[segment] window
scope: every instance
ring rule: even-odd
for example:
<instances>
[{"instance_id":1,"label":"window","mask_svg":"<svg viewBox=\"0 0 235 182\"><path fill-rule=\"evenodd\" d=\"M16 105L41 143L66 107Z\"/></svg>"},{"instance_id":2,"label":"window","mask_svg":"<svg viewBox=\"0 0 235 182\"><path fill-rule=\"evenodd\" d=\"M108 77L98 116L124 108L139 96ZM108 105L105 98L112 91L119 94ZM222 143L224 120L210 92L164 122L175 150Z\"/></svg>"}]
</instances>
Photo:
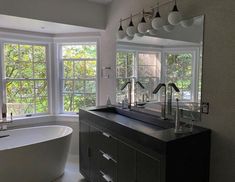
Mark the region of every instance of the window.
<instances>
[{"instance_id":1,"label":"window","mask_svg":"<svg viewBox=\"0 0 235 182\"><path fill-rule=\"evenodd\" d=\"M117 75L116 76L117 79L116 94L117 99L116 97L117 102L121 103L121 102L124 98L127 92L127 88L122 91L121 92L121 88L127 80L133 77L134 75L134 66L135 54L134 52L122 51L118 51L116 57L116 70Z\"/></svg>"},{"instance_id":2,"label":"window","mask_svg":"<svg viewBox=\"0 0 235 182\"><path fill-rule=\"evenodd\" d=\"M181 53L177 53L171 52L173 53L166 53L166 83L171 83L171 82L175 83L180 90L180 96L181 100L187 101L191 101L193 96L193 68L192 70L193 64L193 54L189 52ZM178 95L179 94L174 92L174 93Z\"/></svg>"},{"instance_id":3,"label":"window","mask_svg":"<svg viewBox=\"0 0 235 182\"><path fill-rule=\"evenodd\" d=\"M97 53L97 48L96 43L90 42L92 43L84 43L72 45L61 45L62 57L62 97L62 101L63 105L62 112L70 112L74 113L79 111L79 108L92 106L96 106L96 75Z\"/></svg>"},{"instance_id":4,"label":"window","mask_svg":"<svg viewBox=\"0 0 235 182\"><path fill-rule=\"evenodd\" d=\"M149 99L153 101L153 100L160 101L161 99L160 95L152 94L152 92L161 81L167 84L172 82L175 83L180 90L180 93L173 92L173 96L180 98L180 100L188 102L200 102L201 68L200 70L201 65L200 50L197 48L166 48L153 50L149 51L144 48L139 47L137 48L130 48L119 46L116 56L116 62L117 84L116 99L117 103L121 103L128 90L120 91L121 86L130 78L135 78L133 79L140 81L144 85L145 89L141 89L137 84L134 88L135 92L133 90L132 97L133 101L141 102L143 98L143 95L148 95Z\"/></svg>"},{"instance_id":5,"label":"window","mask_svg":"<svg viewBox=\"0 0 235 182\"><path fill-rule=\"evenodd\" d=\"M7 110L8 116L11 112L15 116L22 116L35 114L48 113L48 92L47 69L47 53L45 45L25 44L5 43L3 48L4 54L4 85L5 89L6 99L5 97L2 99L6 100L7 106Z\"/></svg>"},{"instance_id":6,"label":"window","mask_svg":"<svg viewBox=\"0 0 235 182\"><path fill-rule=\"evenodd\" d=\"M116 64L117 82L116 99L117 103L121 103L121 102L124 98L127 92L127 90L126 89L122 91L120 89L128 79L133 78L137 81L138 80L139 81L144 85L145 89L140 88L138 85L135 85L135 91L136 95L132 98L133 100L141 102L143 97L143 94L147 94L149 98L153 99L155 97L152 93L153 90L159 82L160 79L161 69L160 53L156 52L157 53L147 52L131 51L119 50L121 51L117 51L116 58ZM133 92L132 95L134 94Z\"/></svg>"}]
</instances>

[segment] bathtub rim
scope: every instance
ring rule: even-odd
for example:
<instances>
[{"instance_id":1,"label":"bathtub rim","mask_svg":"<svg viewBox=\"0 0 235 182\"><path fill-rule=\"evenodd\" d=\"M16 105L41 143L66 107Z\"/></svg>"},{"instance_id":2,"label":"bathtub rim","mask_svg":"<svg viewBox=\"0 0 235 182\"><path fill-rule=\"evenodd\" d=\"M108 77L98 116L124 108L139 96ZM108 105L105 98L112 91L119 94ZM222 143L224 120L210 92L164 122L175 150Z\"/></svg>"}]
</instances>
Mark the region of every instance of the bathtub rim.
<instances>
[{"instance_id":1,"label":"bathtub rim","mask_svg":"<svg viewBox=\"0 0 235 182\"><path fill-rule=\"evenodd\" d=\"M21 145L19 146L6 148L2 149L0 147L0 152L6 151L8 150L12 150L16 148L28 147L28 146L42 143L51 141L56 140L60 139L58 138L63 138L73 134L73 129L71 127L62 125L45 125L43 126L24 127L15 129L11 129L3 131L0 131L0 133L1 135L8 134L10 135L9 131L11 132L21 130L29 130L33 128L35 129L40 128L46 128L50 127L48 128L58 127L63 128L61 127L69 129L69 131L66 135L60 136L59 135L50 139L44 140L39 141L30 143L25 145ZM3 137L2 139L4 139Z\"/></svg>"}]
</instances>

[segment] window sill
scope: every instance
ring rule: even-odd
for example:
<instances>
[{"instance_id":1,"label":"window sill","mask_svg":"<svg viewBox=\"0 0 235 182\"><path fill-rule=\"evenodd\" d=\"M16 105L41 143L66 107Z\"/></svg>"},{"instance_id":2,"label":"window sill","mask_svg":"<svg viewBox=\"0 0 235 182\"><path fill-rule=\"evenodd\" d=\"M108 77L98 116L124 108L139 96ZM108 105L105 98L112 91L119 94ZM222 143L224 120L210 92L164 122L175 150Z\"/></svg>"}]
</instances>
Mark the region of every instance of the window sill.
<instances>
[{"instance_id":1,"label":"window sill","mask_svg":"<svg viewBox=\"0 0 235 182\"><path fill-rule=\"evenodd\" d=\"M40 115L38 116L25 117L15 118L13 116L13 122L8 124L9 127L15 127L24 125L28 125L35 124L44 123L56 121L56 117L52 115Z\"/></svg>"}]
</instances>

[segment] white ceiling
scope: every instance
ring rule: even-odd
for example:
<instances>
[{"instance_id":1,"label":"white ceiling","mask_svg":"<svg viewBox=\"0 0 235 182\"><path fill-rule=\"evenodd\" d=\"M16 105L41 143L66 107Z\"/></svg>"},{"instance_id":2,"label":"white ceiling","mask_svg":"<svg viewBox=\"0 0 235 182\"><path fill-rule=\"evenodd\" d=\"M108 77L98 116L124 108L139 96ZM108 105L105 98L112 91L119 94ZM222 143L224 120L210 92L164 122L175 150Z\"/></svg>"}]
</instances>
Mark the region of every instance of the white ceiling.
<instances>
[{"instance_id":1,"label":"white ceiling","mask_svg":"<svg viewBox=\"0 0 235 182\"><path fill-rule=\"evenodd\" d=\"M79 26L64 24L52 22L38 20L26 18L17 17L13 16L4 15L0 15L0 28L14 29L19 30L30 31L34 32L47 33L53 34L70 33L89 32L96 32L101 31L98 29L88 28Z\"/></svg>"},{"instance_id":2,"label":"white ceiling","mask_svg":"<svg viewBox=\"0 0 235 182\"><path fill-rule=\"evenodd\" d=\"M87 1L94 2L103 4L107 4L111 2L113 0L89 0Z\"/></svg>"}]
</instances>

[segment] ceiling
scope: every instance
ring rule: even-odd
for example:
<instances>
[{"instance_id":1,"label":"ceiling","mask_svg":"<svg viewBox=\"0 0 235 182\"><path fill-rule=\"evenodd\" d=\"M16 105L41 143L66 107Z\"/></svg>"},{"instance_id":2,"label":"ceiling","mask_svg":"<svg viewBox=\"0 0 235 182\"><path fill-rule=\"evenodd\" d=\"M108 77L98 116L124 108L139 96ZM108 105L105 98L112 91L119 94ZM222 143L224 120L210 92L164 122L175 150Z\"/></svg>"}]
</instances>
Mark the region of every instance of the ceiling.
<instances>
[{"instance_id":1,"label":"ceiling","mask_svg":"<svg viewBox=\"0 0 235 182\"><path fill-rule=\"evenodd\" d=\"M103 4L107 4L111 2L113 0L89 0L87 1L94 2Z\"/></svg>"},{"instance_id":2,"label":"ceiling","mask_svg":"<svg viewBox=\"0 0 235 182\"><path fill-rule=\"evenodd\" d=\"M52 22L38 20L26 18L17 17L13 16L3 15L0 14L0 28L11 29L19 30L36 32L45 33L55 34L70 33L89 32L96 32L100 31L99 29L89 28L79 26L64 24Z\"/></svg>"}]
</instances>

